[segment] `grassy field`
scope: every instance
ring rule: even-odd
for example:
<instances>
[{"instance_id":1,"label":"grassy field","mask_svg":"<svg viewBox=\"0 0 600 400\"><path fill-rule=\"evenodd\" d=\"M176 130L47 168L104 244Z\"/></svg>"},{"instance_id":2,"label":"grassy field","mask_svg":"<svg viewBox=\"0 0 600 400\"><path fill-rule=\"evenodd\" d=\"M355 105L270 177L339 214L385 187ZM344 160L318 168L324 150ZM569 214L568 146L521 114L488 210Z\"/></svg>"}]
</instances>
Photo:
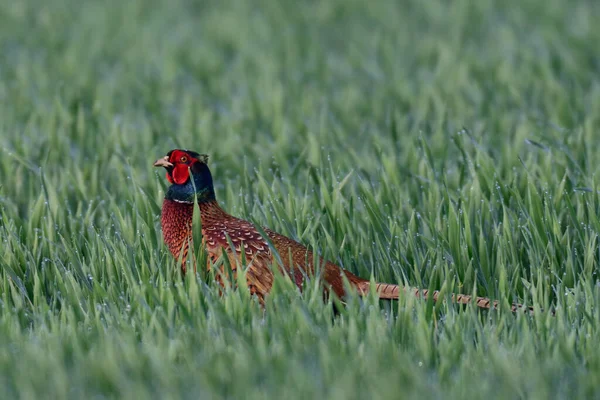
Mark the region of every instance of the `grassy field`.
<instances>
[{"instance_id":1,"label":"grassy field","mask_svg":"<svg viewBox=\"0 0 600 400\"><path fill-rule=\"evenodd\" d=\"M600 396L600 233L598 172L600 168L600 59L598 55L600 3L589 1L322 1L146 1L0 1L0 391L2 398L301 398L362 399L433 398L591 398ZM232 291L219 298L217 286L201 276L181 278L161 239L159 213L167 181L151 162L177 146L210 154L218 198L226 210L312 245L325 257L362 276L420 287L487 296L501 301L501 310L491 312L405 297L393 303L353 299L337 316L313 283L302 295L280 279L264 312L245 291ZM537 308L535 316L512 314L508 306L515 300Z\"/></svg>"}]
</instances>

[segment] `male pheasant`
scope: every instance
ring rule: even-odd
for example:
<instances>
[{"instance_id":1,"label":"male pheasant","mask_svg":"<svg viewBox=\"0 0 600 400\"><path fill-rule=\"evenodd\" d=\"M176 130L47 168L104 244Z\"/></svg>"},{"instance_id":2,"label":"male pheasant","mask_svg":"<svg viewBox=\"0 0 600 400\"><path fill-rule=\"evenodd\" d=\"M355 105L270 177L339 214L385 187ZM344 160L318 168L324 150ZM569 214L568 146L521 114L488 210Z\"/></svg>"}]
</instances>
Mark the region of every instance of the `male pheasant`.
<instances>
[{"instance_id":1,"label":"male pheasant","mask_svg":"<svg viewBox=\"0 0 600 400\"><path fill-rule=\"evenodd\" d=\"M202 244L209 257L207 268L210 269L223 254L228 257L232 271L244 260L247 266L246 278L249 289L262 303L272 287L274 277L272 267L278 263L267 241L250 222L229 215L217 203L213 186L212 176L207 164L208 157L193 151L176 149L154 162L154 167L165 167L167 180L172 184L168 189L163 202L161 220L164 241L175 258L181 258L183 274L185 274L189 247L192 240L192 226L194 203L198 202L202 227ZM278 254L283 273L287 274L300 289L305 277L314 277L316 273L313 253L300 243L264 227L264 232ZM371 283L328 261L317 256L325 289L331 291L340 298L345 298L347 287L344 280L360 295L367 295L371 288ZM438 290L431 293L426 289L410 289L387 283L376 283L374 288L380 299L398 299L400 290L413 292L416 296L426 298L431 295L436 302L439 296ZM498 308L498 303L487 298L458 294L452 294L451 299L455 303L466 304L473 302L480 308ZM520 304L512 304L512 312L525 308Z\"/></svg>"}]
</instances>

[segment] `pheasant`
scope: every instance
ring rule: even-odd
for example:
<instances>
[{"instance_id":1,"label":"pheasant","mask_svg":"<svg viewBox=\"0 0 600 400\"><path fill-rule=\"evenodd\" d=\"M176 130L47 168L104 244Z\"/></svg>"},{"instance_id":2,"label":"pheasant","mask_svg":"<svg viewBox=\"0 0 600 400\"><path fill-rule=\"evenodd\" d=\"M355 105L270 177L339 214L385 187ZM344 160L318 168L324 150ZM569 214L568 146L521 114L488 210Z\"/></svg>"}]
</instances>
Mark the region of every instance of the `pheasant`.
<instances>
[{"instance_id":1,"label":"pheasant","mask_svg":"<svg viewBox=\"0 0 600 400\"><path fill-rule=\"evenodd\" d=\"M174 149L155 162L153 166L166 168L166 178L171 184L166 192L162 207L161 220L164 241L174 257L181 260L182 273L186 274L186 262L192 238L192 226L194 203L198 203L202 228L202 246L208 254L207 269L216 264L221 256L227 257L233 273L245 260L247 286L252 294L257 296L261 304L271 289L274 278L272 267L279 264L282 271L301 289L304 279L316 276L319 266L327 295L330 291L340 298L345 298L349 286L362 296L370 292L372 283L320 257L314 257L313 253L300 243L264 227L264 237L251 222L230 215L221 208L216 200L212 176L207 164L208 156L190 150ZM375 283L373 289L381 299L398 299L400 291L409 291L418 297L427 298L431 295L436 302L440 297L440 292L423 289L401 287L395 284ZM486 309L498 307L498 302L484 297L477 297L461 294L452 294L451 301L461 304L475 303L478 307ZM523 309L532 312L532 308L512 303L512 312ZM320 263L315 266L314 259ZM271 248L266 238L272 243Z\"/></svg>"}]
</instances>

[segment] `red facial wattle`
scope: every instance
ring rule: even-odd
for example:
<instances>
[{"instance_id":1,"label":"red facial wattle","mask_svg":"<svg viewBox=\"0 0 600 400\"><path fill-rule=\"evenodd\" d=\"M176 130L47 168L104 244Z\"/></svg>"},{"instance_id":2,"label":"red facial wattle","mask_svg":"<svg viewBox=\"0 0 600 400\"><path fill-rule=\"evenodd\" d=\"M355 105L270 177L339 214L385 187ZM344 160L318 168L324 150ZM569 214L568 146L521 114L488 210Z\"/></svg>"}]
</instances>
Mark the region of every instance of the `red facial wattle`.
<instances>
[{"instance_id":1,"label":"red facial wattle","mask_svg":"<svg viewBox=\"0 0 600 400\"><path fill-rule=\"evenodd\" d=\"M181 185L186 183L189 178L189 172L187 164L175 164L171 172L170 177L168 172L167 174L167 178L172 183Z\"/></svg>"},{"instance_id":2,"label":"red facial wattle","mask_svg":"<svg viewBox=\"0 0 600 400\"><path fill-rule=\"evenodd\" d=\"M170 153L167 161L165 156L165 161L168 166L166 177L171 184L183 185L189 180L189 168L196 160L187 153L180 150L175 150Z\"/></svg>"}]
</instances>

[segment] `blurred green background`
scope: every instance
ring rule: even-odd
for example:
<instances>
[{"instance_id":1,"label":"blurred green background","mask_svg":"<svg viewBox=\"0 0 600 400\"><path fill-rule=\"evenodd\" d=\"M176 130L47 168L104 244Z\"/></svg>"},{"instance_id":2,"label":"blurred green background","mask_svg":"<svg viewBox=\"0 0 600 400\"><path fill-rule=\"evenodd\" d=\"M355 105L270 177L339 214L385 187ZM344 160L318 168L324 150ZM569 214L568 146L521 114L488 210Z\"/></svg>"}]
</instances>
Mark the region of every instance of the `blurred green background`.
<instances>
[{"instance_id":1,"label":"blurred green background","mask_svg":"<svg viewBox=\"0 0 600 400\"><path fill-rule=\"evenodd\" d=\"M0 392L7 398L463 398L591 398L600 396L598 245L598 142L600 123L599 3L594 1L278 1L23 1L0 1ZM160 237L160 206L167 183L151 162L177 146L209 154L219 202L232 214L270 227L314 247L322 255L367 278L459 293L475 293L501 301L500 311L489 312L404 297L393 303L354 299L335 317L330 303L324 303L316 282L301 294L281 280L264 311L242 289L219 297L217 286L199 274L182 280ZM535 316L510 314L509 303L517 301L536 307Z\"/></svg>"}]
</instances>

